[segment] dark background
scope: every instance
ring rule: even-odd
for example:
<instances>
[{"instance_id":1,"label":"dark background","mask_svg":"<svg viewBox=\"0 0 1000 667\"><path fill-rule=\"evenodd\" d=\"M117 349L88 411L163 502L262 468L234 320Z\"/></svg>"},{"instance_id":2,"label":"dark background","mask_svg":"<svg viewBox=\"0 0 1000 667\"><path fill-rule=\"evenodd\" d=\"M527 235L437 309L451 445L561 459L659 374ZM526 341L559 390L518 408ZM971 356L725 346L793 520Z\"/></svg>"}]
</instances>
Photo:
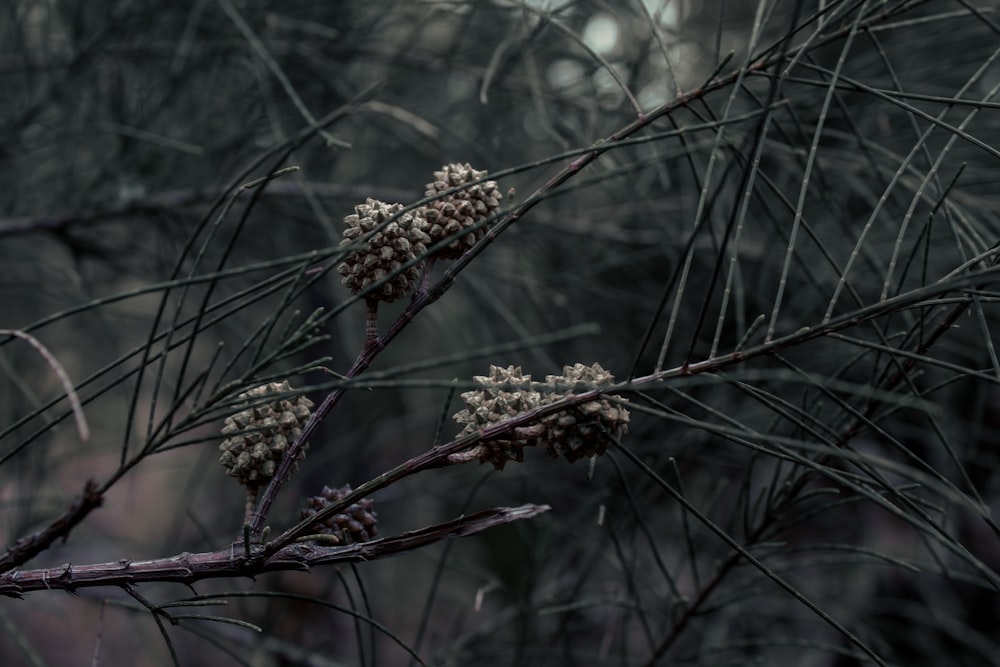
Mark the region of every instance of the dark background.
<instances>
[{"instance_id":1,"label":"dark background","mask_svg":"<svg viewBox=\"0 0 1000 667\"><path fill-rule=\"evenodd\" d=\"M994 257L998 234L997 3L929 2L493 2L11 1L0 11L0 328L27 330L63 364L84 402L92 437L81 443L52 367L24 341L0 336L0 532L8 544L58 517L87 479L114 480L99 511L24 568L157 557L222 548L239 535L244 494L217 463L218 430L238 387L285 375L317 403L361 349L365 308L344 289L335 270L343 218L368 197L413 204L442 163L468 162L497 176L508 209L522 202L583 150L634 121L638 113L693 92L689 99L552 191L486 248L374 363L382 385L350 392L323 425L269 519L276 531L293 523L302 500L327 485L358 484L458 433L450 416L463 406L447 385L513 363L540 380L574 363L600 363L622 381L731 352L750 329L747 360L642 386L624 445L650 468L643 470L620 451L571 465L533 450L501 473L472 464L415 475L376 495L380 534L389 535L498 505L550 504L546 516L386 560L341 569L199 583L195 590L229 602L192 611L254 623L263 631L202 619L165 628L181 665L404 665L403 642L433 665L833 664L873 664L859 642L890 664L996 665L1000 555L992 512L998 511ZM0 651L4 664L169 664L170 652L150 614L114 588L0 600ZM321 306L320 340L301 350L281 339ZM764 341L823 326L835 292L840 337L802 335L765 350ZM298 168L221 208L233 188L288 165ZM142 596L158 604L191 596L188 588L144 586ZM406 306L401 301L379 308L383 328ZM322 133L294 140L335 111ZM202 370L208 379L201 395L189 391ZM380 624L357 623L344 607ZM241 590L275 597L233 598Z\"/></svg>"}]
</instances>

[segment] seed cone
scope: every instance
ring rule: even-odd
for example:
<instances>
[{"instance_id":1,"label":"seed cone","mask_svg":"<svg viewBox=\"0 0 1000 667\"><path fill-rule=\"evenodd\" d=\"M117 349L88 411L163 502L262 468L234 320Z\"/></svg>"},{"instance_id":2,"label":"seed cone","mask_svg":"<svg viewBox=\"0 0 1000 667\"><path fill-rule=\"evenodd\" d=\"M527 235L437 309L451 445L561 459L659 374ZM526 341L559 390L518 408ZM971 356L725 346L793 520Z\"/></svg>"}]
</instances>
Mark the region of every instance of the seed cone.
<instances>
[{"instance_id":1,"label":"seed cone","mask_svg":"<svg viewBox=\"0 0 1000 667\"><path fill-rule=\"evenodd\" d=\"M374 510L372 499L364 498L349 506L342 511L317 524L314 528L318 533L332 535L341 543L346 544L370 541L377 535L377 514ZM335 490L324 486L320 496L312 497L307 500L307 508L301 510L300 519L307 519L331 504L347 496L352 490L349 484Z\"/></svg>"},{"instance_id":2,"label":"seed cone","mask_svg":"<svg viewBox=\"0 0 1000 667\"><path fill-rule=\"evenodd\" d=\"M572 409L552 414L543 418L544 434L540 436L551 458L562 456L568 461L604 454L611 442L611 437L620 438L627 432L630 417L627 409L601 395L598 399L577 405ZM565 366L561 376L547 375L546 385L551 388L545 392L542 403L550 403L574 394L610 386L614 383L614 376L596 363L590 366L578 363L573 366Z\"/></svg>"},{"instance_id":3,"label":"seed cone","mask_svg":"<svg viewBox=\"0 0 1000 667\"><path fill-rule=\"evenodd\" d=\"M491 365L489 376L476 376L472 378L481 388L461 394L466 407L452 417L459 423L465 425L461 435L473 433L479 430L502 422L538 406L541 398L540 393L532 388L531 376L522 374L520 367L509 366L505 368ZM481 463L489 462L501 471L508 460L523 461L523 448L538 443L531 435L531 428L514 430L501 439L492 439L481 443L473 451Z\"/></svg>"},{"instance_id":4,"label":"seed cone","mask_svg":"<svg viewBox=\"0 0 1000 667\"><path fill-rule=\"evenodd\" d=\"M342 283L355 294L375 284L381 285L367 296L372 299L390 302L405 295L411 291L419 278L422 265L418 262L390 278L391 274L408 262L425 254L431 238L427 233L427 223L421 211L404 213L372 235L366 241L364 247L350 251L337 269L342 276ZM365 203L357 205L354 213L345 217L344 239L340 242L342 247L356 244L367 234L378 228L404 208L401 204L389 204L370 198Z\"/></svg>"},{"instance_id":5,"label":"seed cone","mask_svg":"<svg viewBox=\"0 0 1000 667\"><path fill-rule=\"evenodd\" d=\"M482 441L471 450L451 456L452 463L475 459L493 464L500 471L508 461L523 461L525 447L543 444L551 458L563 457L569 462L605 453L613 438L620 438L628 431L629 411L620 405L625 399L612 400L602 397L543 417L538 422L517 428L501 437ZM562 375L548 375L545 383L531 382L531 375L524 375L519 367L490 366L490 376L477 376L473 378L480 388L461 394L466 407L452 417L465 427L459 435L463 436L501 423L526 412L574 395L614 385L614 376L596 363L591 366L579 364L565 366Z\"/></svg>"},{"instance_id":6,"label":"seed cone","mask_svg":"<svg viewBox=\"0 0 1000 667\"><path fill-rule=\"evenodd\" d=\"M252 492L270 480L285 453L301 432L311 413L312 402L304 396L292 397L287 396L292 390L288 381L268 383L240 394L238 398L248 404L246 408L226 418L222 432L229 437L220 444L220 461L230 476L235 477ZM286 396L270 402L261 401L271 394L285 394ZM304 457L305 451L303 447L298 459Z\"/></svg>"},{"instance_id":7,"label":"seed cone","mask_svg":"<svg viewBox=\"0 0 1000 667\"><path fill-rule=\"evenodd\" d=\"M444 259L454 259L460 256L486 234L485 225L472 232L468 231L479 222L496 212L500 204L501 196L497 182L491 180L475 184L435 200L423 209L428 225L428 231L433 245L445 239L454 239L436 255ZM434 180L426 186L425 196L435 196L465 184L485 177L488 172L475 170L468 164L451 163L434 172Z\"/></svg>"}]
</instances>

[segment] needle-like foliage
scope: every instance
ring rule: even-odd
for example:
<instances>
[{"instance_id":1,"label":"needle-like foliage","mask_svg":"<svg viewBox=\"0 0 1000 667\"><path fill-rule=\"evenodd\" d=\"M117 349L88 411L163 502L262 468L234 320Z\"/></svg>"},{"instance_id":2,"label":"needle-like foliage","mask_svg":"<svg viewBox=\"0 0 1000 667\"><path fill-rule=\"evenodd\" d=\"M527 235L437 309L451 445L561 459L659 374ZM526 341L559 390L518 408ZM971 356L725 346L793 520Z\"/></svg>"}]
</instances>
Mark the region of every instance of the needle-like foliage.
<instances>
[{"instance_id":1,"label":"needle-like foliage","mask_svg":"<svg viewBox=\"0 0 1000 667\"><path fill-rule=\"evenodd\" d=\"M515 0L159 3L11 0L0 7L0 537L0 663L15 665L826 665L1000 665L1000 458L998 454L1000 251L1000 14L983 0ZM245 490L218 464L221 443L230 460ZM293 415L272 448L280 414ZM410 221L438 228L413 236Z\"/></svg>"}]
</instances>

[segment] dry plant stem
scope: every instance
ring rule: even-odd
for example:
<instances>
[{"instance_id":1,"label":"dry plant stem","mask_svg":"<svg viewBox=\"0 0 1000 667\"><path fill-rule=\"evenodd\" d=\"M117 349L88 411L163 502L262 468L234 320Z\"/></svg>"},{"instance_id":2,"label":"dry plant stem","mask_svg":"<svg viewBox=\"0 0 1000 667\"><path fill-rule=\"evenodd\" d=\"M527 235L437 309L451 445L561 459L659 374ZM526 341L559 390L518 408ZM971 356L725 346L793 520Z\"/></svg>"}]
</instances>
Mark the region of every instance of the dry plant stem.
<instances>
[{"instance_id":1,"label":"dry plant stem","mask_svg":"<svg viewBox=\"0 0 1000 667\"><path fill-rule=\"evenodd\" d=\"M295 543L279 550L264 559L246 559L240 549L231 548L205 553L185 553L173 557L143 561L120 560L115 562L75 566L68 564L58 567L19 571L15 570L0 575L0 595L19 598L28 592L53 589L71 592L82 588L106 586L128 587L144 582L170 582L190 585L203 579L233 577L252 577L266 572L295 570L306 571L316 566L373 560L413 550L447 538L468 536L499 525L531 518L548 511L549 506L529 505L511 508L494 508L389 538L337 547L319 546L306 543Z\"/></svg>"},{"instance_id":2,"label":"dry plant stem","mask_svg":"<svg viewBox=\"0 0 1000 667\"><path fill-rule=\"evenodd\" d=\"M28 561L38 554L47 549L58 539L66 540L72 528L82 521L90 512L102 504L103 498L94 480L87 480L82 495L76 499L62 515L45 528L30 536L17 540L0 559L0 573L6 572Z\"/></svg>"},{"instance_id":3,"label":"dry plant stem","mask_svg":"<svg viewBox=\"0 0 1000 667\"><path fill-rule=\"evenodd\" d=\"M431 272L437 260L437 256L431 256L424 264L421 271L421 275L415 290L414 298L427 292L430 284L430 278Z\"/></svg>"},{"instance_id":4,"label":"dry plant stem","mask_svg":"<svg viewBox=\"0 0 1000 667\"><path fill-rule=\"evenodd\" d=\"M378 338L378 323L377 319L378 301L371 298L365 298L366 310L366 318L365 329L364 348L366 349L375 343Z\"/></svg>"},{"instance_id":5,"label":"dry plant stem","mask_svg":"<svg viewBox=\"0 0 1000 667\"><path fill-rule=\"evenodd\" d=\"M553 191L581 171L620 141L640 131L659 119L702 98L712 91L728 86L749 73L755 73L797 56L801 47L781 55L763 59L745 68L721 77L715 77L698 88L658 107L595 144L592 149L576 158L531 195L502 217L477 244L450 265L440 280L425 291L418 291L407 308L383 335L364 347L345 377L355 378L366 369L381 350L426 307L438 299L450 286L460 272L500 234ZM263 492L251 525L251 535L259 536L270 508L300 452L319 424L339 401L345 389L339 388L331 392L314 412L296 442L290 447L271 481ZM812 338L858 323L852 320L832 320L803 336L795 335L774 340L748 351L736 352L696 364L648 376L647 382L658 381L669 377L707 371ZM810 45L813 50L851 33L852 26L845 26ZM858 29L862 30L892 17L895 12L887 9L862 22ZM861 311L856 321L863 321L870 310L894 301L890 299ZM304 529L297 532L296 537L306 533ZM461 446L447 453L460 451ZM352 499L362 497L351 493Z\"/></svg>"},{"instance_id":6,"label":"dry plant stem","mask_svg":"<svg viewBox=\"0 0 1000 667\"><path fill-rule=\"evenodd\" d=\"M247 495L245 507L244 524L249 524L252 519L255 508L258 495L259 495L257 487L247 489Z\"/></svg>"}]
</instances>

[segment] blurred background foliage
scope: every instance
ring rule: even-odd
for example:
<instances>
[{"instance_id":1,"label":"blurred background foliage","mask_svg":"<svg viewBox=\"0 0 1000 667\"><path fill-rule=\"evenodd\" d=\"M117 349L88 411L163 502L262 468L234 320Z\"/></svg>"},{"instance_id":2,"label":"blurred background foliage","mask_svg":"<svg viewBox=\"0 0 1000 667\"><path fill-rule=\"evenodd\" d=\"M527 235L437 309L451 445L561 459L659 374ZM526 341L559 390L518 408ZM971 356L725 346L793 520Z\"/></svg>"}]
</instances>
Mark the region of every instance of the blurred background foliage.
<instances>
[{"instance_id":1,"label":"blurred background foliage","mask_svg":"<svg viewBox=\"0 0 1000 667\"><path fill-rule=\"evenodd\" d=\"M361 349L365 309L341 286L336 270L343 218L368 197L411 204L443 163L468 162L495 175L513 208L586 149L664 103L699 92L545 196L478 256L374 363L383 385L351 392L324 423L269 519L277 530L295 522L302 498L327 485L359 484L459 431L449 416L463 406L447 383L514 363L539 379L569 364L599 362L623 381L747 348L747 359L668 377L635 393L628 451L571 466L536 452L501 473L469 465L418 474L377 495L381 534L390 535L493 505L551 504L549 515L395 558L341 569L199 583L195 592L230 601L206 610L262 629L188 618L166 629L181 665L406 665L405 644L433 665L998 664L1000 557L992 514L998 510L996 280L1000 4L980 0L628 1L268 1L8 0L0 13L0 328L28 330L64 364L84 403L92 437L81 443L52 368L22 340L0 336L0 530L8 545L57 517L90 477L107 486L105 506L26 567L160 557L222 548L238 537L244 496L217 463L218 430L238 388L285 374L316 402ZM0 651L4 664L168 664L171 655L151 615L118 590L91 589L0 601ZM318 307L326 310L307 347L283 337ZM158 605L193 595L179 586L147 586L141 594ZM228 200L233 188L290 165L298 169ZM380 309L383 327L406 306L396 302ZM839 336L808 334L843 320Z\"/></svg>"}]
</instances>

